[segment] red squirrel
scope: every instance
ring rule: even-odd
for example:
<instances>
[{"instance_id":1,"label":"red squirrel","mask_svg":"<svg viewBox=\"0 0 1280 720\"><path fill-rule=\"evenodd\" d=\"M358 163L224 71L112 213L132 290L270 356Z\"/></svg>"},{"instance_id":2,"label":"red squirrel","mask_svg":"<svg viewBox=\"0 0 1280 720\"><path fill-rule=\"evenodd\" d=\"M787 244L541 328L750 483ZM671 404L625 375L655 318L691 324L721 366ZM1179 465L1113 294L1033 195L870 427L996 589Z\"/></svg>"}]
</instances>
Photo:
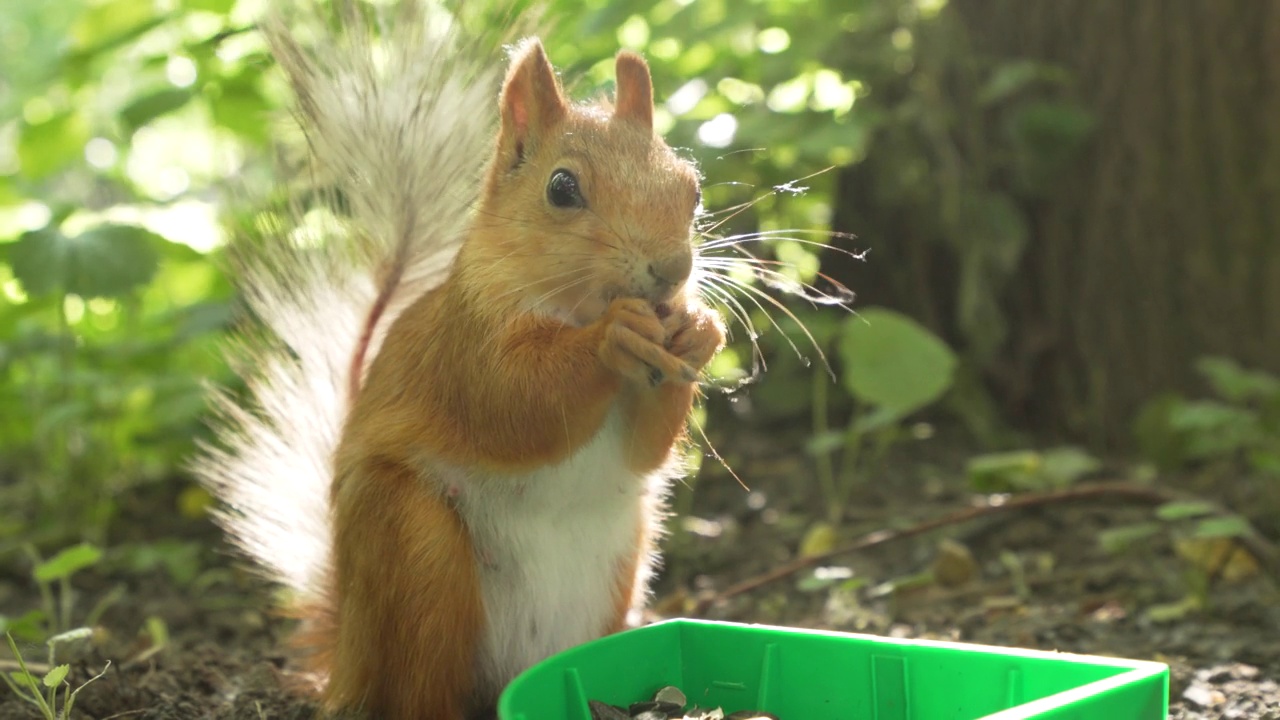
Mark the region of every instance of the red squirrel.
<instances>
[{"instance_id":1,"label":"red squirrel","mask_svg":"<svg viewBox=\"0 0 1280 720\"><path fill-rule=\"evenodd\" d=\"M357 12L345 12L343 37L321 53L305 51L281 22L266 25L268 40L297 97L298 116L317 164L347 200L344 230L324 245L282 241L241 255L241 288L278 341L251 349L245 373L255 402L247 408L223 398L222 449L208 451L196 471L226 505L220 520L241 547L295 594L290 610L303 619L295 640L319 681L325 708L393 719L462 720L490 710L511 678L551 654L625 628L629 612L644 602L669 483L681 472L680 451L700 372L725 342L723 319L698 296L693 224L700 207L699 172L655 134L650 69L637 53L617 53L615 98L578 105L567 100L539 40L516 43L495 103L497 51L453 26L427 23L411 0L386 45L375 46Z\"/></svg>"}]
</instances>

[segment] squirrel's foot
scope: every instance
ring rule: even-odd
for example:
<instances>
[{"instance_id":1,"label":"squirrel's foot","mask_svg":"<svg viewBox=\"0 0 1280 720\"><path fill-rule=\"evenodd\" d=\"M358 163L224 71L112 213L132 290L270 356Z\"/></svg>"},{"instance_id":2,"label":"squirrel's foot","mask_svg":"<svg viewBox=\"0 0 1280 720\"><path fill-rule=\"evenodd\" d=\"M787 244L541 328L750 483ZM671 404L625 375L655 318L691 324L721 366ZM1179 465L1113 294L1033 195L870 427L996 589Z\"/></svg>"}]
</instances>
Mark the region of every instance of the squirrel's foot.
<instances>
[{"instance_id":1,"label":"squirrel's foot","mask_svg":"<svg viewBox=\"0 0 1280 720\"><path fill-rule=\"evenodd\" d=\"M623 298L612 302L602 321L604 325L604 337L599 351L602 362L632 381L655 385L668 381L689 383L696 380L698 371L664 347L667 331L648 302L635 298Z\"/></svg>"},{"instance_id":2,"label":"squirrel's foot","mask_svg":"<svg viewBox=\"0 0 1280 720\"><path fill-rule=\"evenodd\" d=\"M662 320L666 337L665 347L671 354L680 359L695 370L700 371L725 344L725 330L723 321L719 313L701 304L691 304L673 312Z\"/></svg>"}]
</instances>

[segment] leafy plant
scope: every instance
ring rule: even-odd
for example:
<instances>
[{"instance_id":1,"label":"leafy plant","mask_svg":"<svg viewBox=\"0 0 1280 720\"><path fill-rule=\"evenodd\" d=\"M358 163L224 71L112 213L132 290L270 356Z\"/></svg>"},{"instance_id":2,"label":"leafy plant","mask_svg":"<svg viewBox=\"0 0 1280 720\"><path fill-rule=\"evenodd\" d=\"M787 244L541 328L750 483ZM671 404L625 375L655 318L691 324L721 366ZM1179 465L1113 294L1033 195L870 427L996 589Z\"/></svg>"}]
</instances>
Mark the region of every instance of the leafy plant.
<instances>
[{"instance_id":1,"label":"leafy plant","mask_svg":"<svg viewBox=\"0 0 1280 720\"><path fill-rule=\"evenodd\" d=\"M1210 590L1219 579L1236 580L1254 575L1260 570L1257 561L1239 541L1255 532L1248 520L1240 515L1223 512L1213 504L1197 500L1168 502L1156 509L1154 520L1107 529L1100 534L1098 540L1104 550L1111 553L1121 553L1143 544L1158 540L1171 543L1186 569L1187 596L1178 602L1148 608L1148 616L1156 620L1173 620L1208 606Z\"/></svg>"},{"instance_id":2,"label":"leafy plant","mask_svg":"<svg viewBox=\"0 0 1280 720\"><path fill-rule=\"evenodd\" d=\"M1193 400L1177 396L1165 396L1152 401L1139 416L1135 431L1140 448L1149 459L1163 469L1179 469L1194 463L1218 461L1242 462L1259 474L1280 478L1280 379L1261 371L1247 369L1227 358L1209 357L1197 362L1197 368L1217 398Z\"/></svg>"},{"instance_id":3,"label":"leafy plant","mask_svg":"<svg viewBox=\"0 0 1280 720\"><path fill-rule=\"evenodd\" d=\"M72 626L72 614L75 597L69 582L72 575L99 562L103 551L92 545L84 543L64 549L46 561L41 559L33 546L27 545L25 549L33 564L32 577L38 588L41 599L41 607L12 620L0 615L0 631L15 632L26 639L49 638L67 632ZM120 597L120 590L106 594L86 615L84 625L93 626L104 611Z\"/></svg>"},{"instance_id":4,"label":"leafy plant","mask_svg":"<svg viewBox=\"0 0 1280 720\"><path fill-rule=\"evenodd\" d=\"M971 458L966 466L969 484L973 490L983 493L1062 489L1100 468L1101 464L1096 458L1081 449L1073 447L1063 447L1043 451L1025 450L984 454Z\"/></svg>"},{"instance_id":5,"label":"leafy plant","mask_svg":"<svg viewBox=\"0 0 1280 720\"><path fill-rule=\"evenodd\" d=\"M73 687L66 679L70 671L70 664L56 665L56 648L61 644L75 642L86 638L93 633L90 628L78 628L51 638L47 641L49 670L40 677L30 671L11 634L6 633L8 644L20 670L0 674L6 684L16 696L37 707L45 720L65 720L71 717L77 695L87 685L103 676L110 665L110 660L101 671L77 687ZM58 691L62 690L61 700Z\"/></svg>"},{"instance_id":6,"label":"leafy plant","mask_svg":"<svg viewBox=\"0 0 1280 720\"><path fill-rule=\"evenodd\" d=\"M168 477L191 449L203 407L202 379L226 375L211 343L228 318L229 287L197 246L210 247L217 236L209 189L221 175L210 164L213 128L239 124L267 106L245 101L256 92L256 73L247 74L239 53L216 55L237 33L229 14L233 2L180 3L169 9L133 0L112 0L102 3L61 2L56 6L6 5L0 12L0 25L25 28L12 38L1 64L0 126L0 330L0 472L19 480L0 489L0 540L19 536L43 544L78 538L100 541L124 490Z\"/></svg>"},{"instance_id":7,"label":"leafy plant","mask_svg":"<svg viewBox=\"0 0 1280 720\"><path fill-rule=\"evenodd\" d=\"M904 435L902 420L937 401L951 387L956 357L942 341L912 319L886 308L869 308L846 320L837 341L844 387L854 400L854 412L844 429L829 429L827 390L829 383L825 372L815 370L813 388L814 435L808 447L818 461L818 476L832 523L842 518L849 495L858 478L873 469L892 445ZM838 453L840 457L838 470L832 458Z\"/></svg>"}]
</instances>

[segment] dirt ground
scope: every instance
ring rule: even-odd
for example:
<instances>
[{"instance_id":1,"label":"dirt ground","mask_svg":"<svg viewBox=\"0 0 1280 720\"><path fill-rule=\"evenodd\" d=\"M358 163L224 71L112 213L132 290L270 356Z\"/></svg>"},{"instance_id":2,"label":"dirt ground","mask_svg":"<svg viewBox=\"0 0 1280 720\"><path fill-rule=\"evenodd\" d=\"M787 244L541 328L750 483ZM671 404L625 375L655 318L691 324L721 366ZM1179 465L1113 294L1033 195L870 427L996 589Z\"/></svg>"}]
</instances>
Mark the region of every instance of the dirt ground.
<instances>
[{"instance_id":1,"label":"dirt ground","mask_svg":"<svg viewBox=\"0 0 1280 720\"><path fill-rule=\"evenodd\" d=\"M802 572L710 606L703 617L1160 660L1172 667L1171 718L1177 720L1280 719L1280 594L1262 572L1212 583L1206 608L1154 616L1152 609L1176 603L1188 595L1188 565L1162 540L1118 554L1105 553L1097 540L1099 531L1150 518L1150 509L1116 503L1037 508L946 528L834 560L853 581L816 588L812 572ZM269 591L230 557L210 523L183 521L173 511L175 497L162 493L133 500L111 546L127 547L159 541L189 543L196 568L190 573L109 562L76 577L80 609L122 584L125 595L103 615L98 639L75 662L71 680L83 680L110 658L111 669L79 695L75 716L99 719L313 718L316 707L288 691L288 661L279 644L289 625L269 615ZM692 489L680 488L675 502L688 512L673 521L664 571L655 586L654 617L686 614L697 601L793 558L819 502L808 462L788 434L755 435L743 430L721 435L717 444L752 492L746 491L712 463ZM963 507L973 499L962 483L963 451L932 440L934 446L904 448L872 482L857 488L841 540L886 527L901 527ZM0 613L14 615L39 604L26 567L13 557L0 566ZM0 719L37 718L36 711L0 689ZM166 647L147 657L146 620L161 618L170 636ZM918 580L931 567L951 579L944 583ZM1248 510L1250 498L1215 498L1224 504ZM938 557L959 558L956 572L945 573ZM29 659L40 660L42 648L27 646Z\"/></svg>"}]
</instances>

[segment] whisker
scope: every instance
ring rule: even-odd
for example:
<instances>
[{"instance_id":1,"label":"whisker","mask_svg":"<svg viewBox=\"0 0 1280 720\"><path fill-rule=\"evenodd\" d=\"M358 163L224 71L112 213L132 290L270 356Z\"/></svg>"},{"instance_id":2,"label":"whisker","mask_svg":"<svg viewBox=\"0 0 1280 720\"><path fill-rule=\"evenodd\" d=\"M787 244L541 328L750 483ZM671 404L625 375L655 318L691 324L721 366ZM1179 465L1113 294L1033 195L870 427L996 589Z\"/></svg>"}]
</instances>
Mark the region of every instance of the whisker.
<instances>
[{"instance_id":1,"label":"whisker","mask_svg":"<svg viewBox=\"0 0 1280 720\"><path fill-rule=\"evenodd\" d=\"M831 250L860 261L865 259L866 251L854 251L827 243L791 236L796 230L781 230L777 231L767 231L715 239L697 246L699 252L703 252L728 248L743 252L740 246L748 243L783 240L824 250ZM838 239L856 239L855 235L830 231L814 231L813 234L819 234Z\"/></svg>"},{"instance_id":2,"label":"whisker","mask_svg":"<svg viewBox=\"0 0 1280 720\"><path fill-rule=\"evenodd\" d=\"M717 303L727 308L733 317L746 329L752 350L752 373L746 381L750 382L756 380L761 371L767 371L767 362L759 345L758 339L759 335L747 310L733 294L709 282L700 283L700 290L705 292Z\"/></svg>"},{"instance_id":3,"label":"whisker","mask_svg":"<svg viewBox=\"0 0 1280 720\"><path fill-rule=\"evenodd\" d=\"M750 489L731 467L710 441L703 427L702 427L691 414L690 419L690 423L695 427L705 446L709 451L711 456L721 464L745 491L750 492Z\"/></svg>"},{"instance_id":4,"label":"whisker","mask_svg":"<svg viewBox=\"0 0 1280 720\"><path fill-rule=\"evenodd\" d=\"M752 148L741 148L729 151L717 157L717 159L722 159L736 154L766 152L769 148L759 147Z\"/></svg>"},{"instance_id":5,"label":"whisker","mask_svg":"<svg viewBox=\"0 0 1280 720\"><path fill-rule=\"evenodd\" d=\"M787 340L789 344L804 364L808 365L808 359L801 353L793 340L788 336L755 298L761 299L772 305L797 324L817 353L832 380L836 379L834 371L831 367L822 348L802 321L788 308L782 303L768 294L746 283L726 275L708 275L708 277L717 277L721 280L749 294L749 298L764 312L774 326Z\"/></svg>"},{"instance_id":6,"label":"whisker","mask_svg":"<svg viewBox=\"0 0 1280 720\"><path fill-rule=\"evenodd\" d=\"M773 187L770 191L755 198L745 204L737 210L705 230L705 232L712 232L719 227L747 209L767 198L774 196L782 192L799 193L804 188L798 188L797 184L835 169L835 165L828 167L792 181Z\"/></svg>"},{"instance_id":7,"label":"whisker","mask_svg":"<svg viewBox=\"0 0 1280 720\"><path fill-rule=\"evenodd\" d=\"M817 235L831 238L848 239L856 239L856 235L839 231L817 229L783 228L770 230L759 230L728 236L713 236L705 233L712 241L703 244L715 246L736 244L742 242L762 241L768 239L787 239L814 244L824 247L828 244L789 236L793 234Z\"/></svg>"},{"instance_id":8,"label":"whisker","mask_svg":"<svg viewBox=\"0 0 1280 720\"><path fill-rule=\"evenodd\" d=\"M542 282L554 280L571 275L581 273L581 269L576 267L567 269L563 271L546 276L540 277L518 286L510 288L493 298L495 300L502 300L514 294L523 292Z\"/></svg>"},{"instance_id":9,"label":"whisker","mask_svg":"<svg viewBox=\"0 0 1280 720\"><path fill-rule=\"evenodd\" d=\"M733 296L735 290L752 291L742 294L744 298L755 305L765 316L771 324L787 342L796 354L803 359L803 354L799 351L798 347L788 334L784 332L778 323L756 297L757 295L766 299L772 304L780 304L776 300L764 293L742 282L724 275L711 273L706 276L708 280L717 286L721 291ZM761 362L767 372L767 367L762 356Z\"/></svg>"},{"instance_id":10,"label":"whisker","mask_svg":"<svg viewBox=\"0 0 1280 720\"><path fill-rule=\"evenodd\" d=\"M728 206L712 211L705 211L698 217L703 218L713 218L720 215L737 210L744 209L750 206L751 201L744 202Z\"/></svg>"},{"instance_id":11,"label":"whisker","mask_svg":"<svg viewBox=\"0 0 1280 720\"><path fill-rule=\"evenodd\" d=\"M833 287L832 293L825 291L809 283L792 277L766 266L793 267L789 262L757 258L700 258L700 264L706 267L725 270L731 270L746 266L749 271L770 287L783 291L807 301L814 305L847 307L847 304L853 301L855 294L840 282L820 271L816 272L817 276Z\"/></svg>"},{"instance_id":12,"label":"whisker","mask_svg":"<svg viewBox=\"0 0 1280 720\"><path fill-rule=\"evenodd\" d=\"M531 304L536 307L540 305L545 301L555 295L566 290L589 281L592 277L589 275L582 275L582 276L564 283L546 292L534 299ZM575 304L574 309L582 302L584 298L579 300L579 304Z\"/></svg>"}]
</instances>

